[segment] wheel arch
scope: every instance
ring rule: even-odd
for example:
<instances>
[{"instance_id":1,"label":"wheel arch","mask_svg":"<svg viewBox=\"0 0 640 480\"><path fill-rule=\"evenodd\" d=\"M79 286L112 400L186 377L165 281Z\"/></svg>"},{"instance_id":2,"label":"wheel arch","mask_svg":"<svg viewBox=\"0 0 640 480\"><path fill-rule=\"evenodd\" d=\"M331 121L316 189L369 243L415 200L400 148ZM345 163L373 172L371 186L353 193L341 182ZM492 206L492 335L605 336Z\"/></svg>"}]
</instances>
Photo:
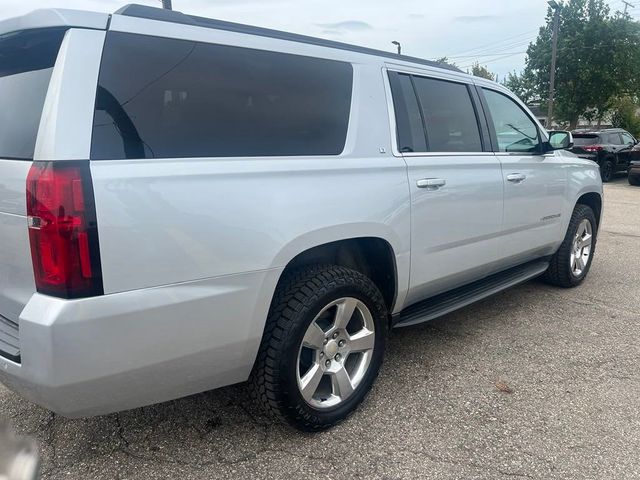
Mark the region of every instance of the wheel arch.
<instances>
[{"instance_id":1,"label":"wheel arch","mask_svg":"<svg viewBox=\"0 0 640 480\"><path fill-rule=\"evenodd\" d=\"M588 192L583 194L577 199L576 205L584 205L589 207L593 210L596 217L597 225L598 229L600 227L603 209L603 203L601 194L597 192Z\"/></svg>"},{"instance_id":2,"label":"wheel arch","mask_svg":"<svg viewBox=\"0 0 640 480\"><path fill-rule=\"evenodd\" d=\"M328 264L341 266L353 269L370 278L382 294L390 314L398 301L399 285L398 265L395 250L388 240L375 236L364 236L337 240L309 247L289 260L280 276L278 286L290 271L307 266L319 264Z\"/></svg>"}]
</instances>

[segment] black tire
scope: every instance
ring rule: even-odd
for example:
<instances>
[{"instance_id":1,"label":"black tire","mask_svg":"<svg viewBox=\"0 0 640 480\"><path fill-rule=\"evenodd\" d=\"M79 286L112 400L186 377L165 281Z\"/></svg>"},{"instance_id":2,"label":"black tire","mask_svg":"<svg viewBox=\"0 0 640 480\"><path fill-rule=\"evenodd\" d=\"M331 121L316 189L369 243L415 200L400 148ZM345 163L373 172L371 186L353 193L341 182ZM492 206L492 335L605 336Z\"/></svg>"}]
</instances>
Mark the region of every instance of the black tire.
<instances>
[{"instance_id":1,"label":"black tire","mask_svg":"<svg viewBox=\"0 0 640 480\"><path fill-rule=\"evenodd\" d=\"M369 278L354 270L337 266L314 266L292 272L280 281L272 302L259 352L249 382L250 395L269 413L286 421L297 429L305 431L320 431L331 427L348 417L365 398L377 376L382 363L389 329L388 313L382 294ZM297 377L300 347L305 333L318 314L331 302L345 297L351 297L363 302L371 314L375 327L374 347L368 369L353 393L336 406L327 408L316 408L305 401L298 386Z\"/></svg>"},{"instance_id":2,"label":"black tire","mask_svg":"<svg viewBox=\"0 0 640 480\"><path fill-rule=\"evenodd\" d=\"M543 276L543 280L550 284L565 288L572 288L581 284L588 274L595 254L597 238L597 223L595 215L592 209L586 205L578 204L575 208L570 221L564 241L558 250L552 258L548 269ZM587 220L591 223L592 237L591 252L587 263L580 275L575 275L571 267L571 257L573 253L574 240L577 234L578 229L583 220Z\"/></svg>"},{"instance_id":3,"label":"black tire","mask_svg":"<svg viewBox=\"0 0 640 480\"><path fill-rule=\"evenodd\" d=\"M614 161L611 159L605 159L602 163L600 168L601 174L601 178L603 182L610 182L614 178L616 170Z\"/></svg>"},{"instance_id":4,"label":"black tire","mask_svg":"<svg viewBox=\"0 0 640 480\"><path fill-rule=\"evenodd\" d=\"M640 186L640 176L634 175L629 175L628 177L628 181L630 185L635 186Z\"/></svg>"}]
</instances>

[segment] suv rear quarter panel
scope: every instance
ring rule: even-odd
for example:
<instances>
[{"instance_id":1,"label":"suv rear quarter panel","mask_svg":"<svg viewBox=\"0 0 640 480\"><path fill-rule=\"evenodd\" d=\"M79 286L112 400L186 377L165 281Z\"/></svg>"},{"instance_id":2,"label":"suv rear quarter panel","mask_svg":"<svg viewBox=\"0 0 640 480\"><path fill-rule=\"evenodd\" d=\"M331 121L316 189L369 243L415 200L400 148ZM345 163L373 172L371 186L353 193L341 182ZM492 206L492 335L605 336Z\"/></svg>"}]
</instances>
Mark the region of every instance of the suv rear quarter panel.
<instances>
[{"instance_id":1,"label":"suv rear quarter panel","mask_svg":"<svg viewBox=\"0 0 640 480\"><path fill-rule=\"evenodd\" d=\"M93 161L91 166L97 210L105 293L113 293L235 274L284 268L291 259L307 249L337 240L360 237L378 237L387 241L395 251L398 274L398 302L400 306L408 283L410 208L406 172L403 160L392 156L387 107L380 61L369 56L287 41L181 25L115 16L111 24L111 30L282 52L351 62L354 80L350 120L345 148L340 156L293 157L191 158Z\"/></svg>"}]
</instances>

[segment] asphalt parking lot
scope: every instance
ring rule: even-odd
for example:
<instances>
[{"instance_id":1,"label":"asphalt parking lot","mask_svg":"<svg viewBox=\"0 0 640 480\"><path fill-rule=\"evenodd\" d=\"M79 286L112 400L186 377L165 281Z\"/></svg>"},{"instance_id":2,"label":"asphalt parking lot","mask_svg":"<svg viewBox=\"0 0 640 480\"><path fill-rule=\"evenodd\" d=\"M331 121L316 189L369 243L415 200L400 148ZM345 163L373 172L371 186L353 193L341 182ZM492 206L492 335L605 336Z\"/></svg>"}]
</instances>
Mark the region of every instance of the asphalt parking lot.
<instances>
[{"instance_id":1,"label":"asphalt parking lot","mask_svg":"<svg viewBox=\"0 0 640 480\"><path fill-rule=\"evenodd\" d=\"M429 324L393 332L382 374L364 406L347 422L321 435L302 434L264 418L247 399L240 385L168 403L99 418L76 420L61 419L0 387L0 417L8 418L20 434L37 438L43 455L43 478L88 479L186 478L205 479L287 478L338 479L462 478L609 479L640 478L640 205L640 191L621 179L606 186L606 211L591 275L579 290L558 290L533 281Z\"/></svg>"}]
</instances>

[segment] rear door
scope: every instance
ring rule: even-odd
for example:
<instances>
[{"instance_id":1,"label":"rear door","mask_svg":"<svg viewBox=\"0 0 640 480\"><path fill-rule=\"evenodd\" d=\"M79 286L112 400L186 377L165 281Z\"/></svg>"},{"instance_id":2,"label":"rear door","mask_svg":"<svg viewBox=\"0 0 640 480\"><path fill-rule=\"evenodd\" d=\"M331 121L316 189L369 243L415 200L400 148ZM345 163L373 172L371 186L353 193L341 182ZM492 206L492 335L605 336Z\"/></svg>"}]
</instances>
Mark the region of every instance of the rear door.
<instances>
[{"instance_id":1,"label":"rear door","mask_svg":"<svg viewBox=\"0 0 640 480\"><path fill-rule=\"evenodd\" d=\"M26 180L33 158L40 121L53 68L65 31L53 28L0 35L0 351L10 358L18 356L17 333L18 318L23 308L35 290L26 218Z\"/></svg>"},{"instance_id":2,"label":"rear door","mask_svg":"<svg viewBox=\"0 0 640 480\"><path fill-rule=\"evenodd\" d=\"M406 302L410 303L481 278L489 274L498 254L498 239L502 218L502 200L503 190L500 163L484 144L486 124L481 122L478 100L471 86L459 81L393 72L388 73L394 100L398 153L402 154L407 165L412 208L410 293Z\"/></svg>"},{"instance_id":3,"label":"rear door","mask_svg":"<svg viewBox=\"0 0 640 480\"><path fill-rule=\"evenodd\" d=\"M504 195L504 216L502 238L500 249L503 266L508 267L551 254L561 237L562 214L565 205L566 177L561 159L553 153L542 155L542 145L543 139L539 126L522 105L505 92L483 87L481 90L495 146L496 156L502 167Z\"/></svg>"}]
</instances>

